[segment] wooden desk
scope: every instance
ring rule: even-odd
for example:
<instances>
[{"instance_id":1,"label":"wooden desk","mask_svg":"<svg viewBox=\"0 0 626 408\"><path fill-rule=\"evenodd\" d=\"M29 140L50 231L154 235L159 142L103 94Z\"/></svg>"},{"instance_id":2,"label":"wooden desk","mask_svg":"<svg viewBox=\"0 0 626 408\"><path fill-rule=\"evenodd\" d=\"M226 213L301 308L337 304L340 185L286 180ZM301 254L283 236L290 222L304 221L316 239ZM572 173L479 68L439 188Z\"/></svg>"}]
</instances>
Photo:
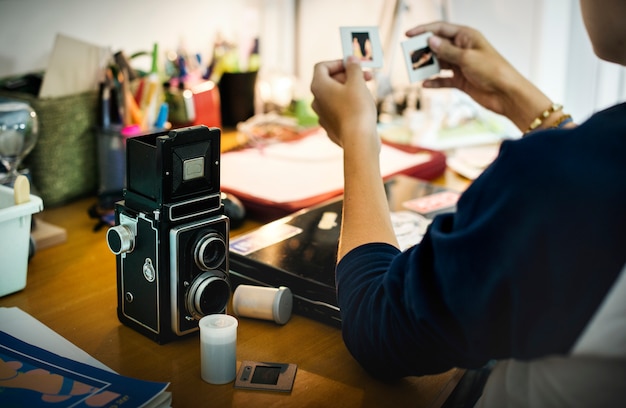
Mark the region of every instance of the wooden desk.
<instances>
[{"instance_id":1,"label":"wooden desk","mask_svg":"<svg viewBox=\"0 0 626 408\"><path fill-rule=\"evenodd\" d=\"M233 384L213 385L204 382L200 376L200 347L197 335L160 346L119 322L116 313L116 272L115 257L107 247L104 229L94 233L95 220L88 217L87 209L97 201L95 197L80 200L62 207L44 210L38 217L68 230L67 243L38 251L30 262L26 287L23 291L0 298L0 307L18 306L120 374L147 380L169 382L175 407L275 406L316 407L338 406L349 407L411 406L418 407L441 406L463 373L456 369L439 375L407 378L388 384L376 381L367 375L350 355L342 341L340 330L297 315L282 327L271 322L239 318L237 360L295 363L298 369L292 393L285 394L233 389ZM464 186L464 181L450 173L437 182L448 185ZM248 221L242 228L232 231L233 236L259 224Z\"/></svg>"}]
</instances>

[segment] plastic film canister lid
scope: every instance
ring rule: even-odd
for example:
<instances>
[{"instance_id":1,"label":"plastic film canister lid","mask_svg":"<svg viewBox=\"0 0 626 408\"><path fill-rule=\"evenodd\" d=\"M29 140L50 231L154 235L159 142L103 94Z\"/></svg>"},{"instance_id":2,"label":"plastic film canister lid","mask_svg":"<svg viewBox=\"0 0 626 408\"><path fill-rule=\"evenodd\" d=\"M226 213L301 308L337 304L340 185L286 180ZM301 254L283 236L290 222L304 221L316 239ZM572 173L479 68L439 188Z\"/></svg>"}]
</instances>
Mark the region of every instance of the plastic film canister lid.
<instances>
[{"instance_id":1,"label":"plastic film canister lid","mask_svg":"<svg viewBox=\"0 0 626 408\"><path fill-rule=\"evenodd\" d=\"M284 324L288 322L291 316L293 303L293 296L291 290L287 287L282 286L278 288L278 291L275 295L273 305L273 313L274 321L278 324Z\"/></svg>"}]
</instances>

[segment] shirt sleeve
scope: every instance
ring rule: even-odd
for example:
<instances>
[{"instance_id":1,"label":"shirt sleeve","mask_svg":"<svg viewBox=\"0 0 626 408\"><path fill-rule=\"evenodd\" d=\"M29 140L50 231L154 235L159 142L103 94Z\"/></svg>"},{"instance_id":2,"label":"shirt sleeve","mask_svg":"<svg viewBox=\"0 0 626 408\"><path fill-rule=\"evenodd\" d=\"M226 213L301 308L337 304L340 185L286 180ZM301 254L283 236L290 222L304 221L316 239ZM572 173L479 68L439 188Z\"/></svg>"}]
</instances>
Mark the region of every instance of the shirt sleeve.
<instances>
[{"instance_id":1,"label":"shirt sleeve","mask_svg":"<svg viewBox=\"0 0 626 408\"><path fill-rule=\"evenodd\" d=\"M357 361L373 376L384 379L443 372L462 363L452 354L453 345L442 342L441 325L447 325L449 331L458 332L453 317L436 293L436 280L425 278L420 284L420 293L408 293L400 275L388 272L400 252L390 244L372 243L355 248L341 260L337 268L338 303L340 307L344 342ZM484 361L468 361L466 365L480 366Z\"/></svg>"},{"instance_id":2,"label":"shirt sleeve","mask_svg":"<svg viewBox=\"0 0 626 408\"><path fill-rule=\"evenodd\" d=\"M572 222L584 207L595 204L580 195L580 186L561 181L559 189L554 189L554 179L545 175L554 173L557 178L571 170L563 167L550 168L552 157L538 157L531 140L518 147L504 143L498 159L460 198L456 212L436 216L421 243L403 252L387 244L371 243L354 249L339 262L336 272L338 301L341 312L344 342L355 358L374 376L387 378L438 373L454 367L479 367L492 359L513 358L524 360L568 352L607 292L625 261L623 248L625 220L614 215L625 202L624 196L607 201L606 213L598 215L593 222Z\"/></svg>"}]
</instances>

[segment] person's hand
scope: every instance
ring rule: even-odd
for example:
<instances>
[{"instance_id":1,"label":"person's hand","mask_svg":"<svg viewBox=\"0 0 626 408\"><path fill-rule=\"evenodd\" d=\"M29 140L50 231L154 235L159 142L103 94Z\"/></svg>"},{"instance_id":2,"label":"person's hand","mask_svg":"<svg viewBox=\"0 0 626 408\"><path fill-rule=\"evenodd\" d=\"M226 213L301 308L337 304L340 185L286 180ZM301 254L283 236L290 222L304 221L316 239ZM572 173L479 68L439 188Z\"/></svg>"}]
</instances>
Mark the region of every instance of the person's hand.
<instances>
[{"instance_id":1,"label":"person's hand","mask_svg":"<svg viewBox=\"0 0 626 408\"><path fill-rule=\"evenodd\" d=\"M366 144L368 140L379 146L380 141L376 134L377 112L374 99L365 82L373 77L371 72L363 71L357 57L349 57L345 62L341 60L322 62L315 65L311 88L314 98L312 105L313 110L317 113L320 125L326 130L330 139L337 144L345 149L347 145Z\"/></svg>"},{"instance_id":2,"label":"person's hand","mask_svg":"<svg viewBox=\"0 0 626 408\"><path fill-rule=\"evenodd\" d=\"M409 37L428 32L434 33L429 40L429 47L437 55L442 69L450 69L453 75L449 77L444 76L425 80L422 86L429 88L453 87L462 90L483 106L495 112L509 117L520 129L524 130L538 114L550 106L551 102L544 94L525 78L505 59L499 54L480 32L471 28L443 22L436 22L415 27L405 33Z\"/></svg>"}]
</instances>

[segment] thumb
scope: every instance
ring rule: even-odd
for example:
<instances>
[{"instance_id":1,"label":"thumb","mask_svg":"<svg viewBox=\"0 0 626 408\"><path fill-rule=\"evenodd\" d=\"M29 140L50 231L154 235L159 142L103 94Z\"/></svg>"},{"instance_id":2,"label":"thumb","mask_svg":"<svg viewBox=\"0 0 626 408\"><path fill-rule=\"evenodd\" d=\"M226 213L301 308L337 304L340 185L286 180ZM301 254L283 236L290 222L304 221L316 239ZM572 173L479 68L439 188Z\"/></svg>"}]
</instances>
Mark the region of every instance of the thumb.
<instances>
[{"instance_id":1,"label":"thumb","mask_svg":"<svg viewBox=\"0 0 626 408\"><path fill-rule=\"evenodd\" d=\"M437 36L433 35L428 39L430 48L436 54L438 58L449 63L456 65L460 63L463 50L453 44L447 39Z\"/></svg>"},{"instance_id":2,"label":"thumb","mask_svg":"<svg viewBox=\"0 0 626 408\"><path fill-rule=\"evenodd\" d=\"M351 82L355 81L364 82L363 71L361 67L360 61L357 57L353 56L349 56L345 62L346 82Z\"/></svg>"}]
</instances>

